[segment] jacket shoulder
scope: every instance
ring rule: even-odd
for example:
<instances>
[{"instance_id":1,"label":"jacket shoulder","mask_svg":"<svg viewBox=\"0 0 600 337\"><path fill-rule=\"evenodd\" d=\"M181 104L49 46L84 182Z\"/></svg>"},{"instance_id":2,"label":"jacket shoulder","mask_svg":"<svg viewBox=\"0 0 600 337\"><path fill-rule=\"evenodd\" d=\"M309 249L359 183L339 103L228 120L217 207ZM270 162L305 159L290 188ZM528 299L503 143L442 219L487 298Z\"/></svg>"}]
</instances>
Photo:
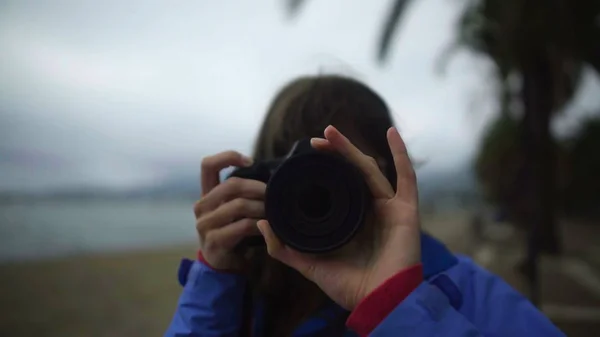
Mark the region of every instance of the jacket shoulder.
<instances>
[{"instance_id":1,"label":"jacket shoulder","mask_svg":"<svg viewBox=\"0 0 600 337\"><path fill-rule=\"evenodd\" d=\"M458 263L445 273L455 285L462 299L461 306L457 310L476 326L485 335L495 336L499 335L524 336L553 336L562 335L545 315L541 312L524 296L506 282L500 277L480 266L469 257L457 255Z\"/></svg>"}]
</instances>

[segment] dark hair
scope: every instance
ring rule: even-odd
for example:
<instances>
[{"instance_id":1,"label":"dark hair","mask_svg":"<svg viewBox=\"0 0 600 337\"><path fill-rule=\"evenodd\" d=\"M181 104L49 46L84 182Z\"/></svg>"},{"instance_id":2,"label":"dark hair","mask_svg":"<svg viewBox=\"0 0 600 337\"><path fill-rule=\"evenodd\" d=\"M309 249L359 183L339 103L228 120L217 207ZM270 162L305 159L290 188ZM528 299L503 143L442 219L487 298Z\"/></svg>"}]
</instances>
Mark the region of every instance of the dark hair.
<instances>
[{"instance_id":1,"label":"dark hair","mask_svg":"<svg viewBox=\"0 0 600 337\"><path fill-rule=\"evenodd\" d=\"M257 161L272 159L283 156L288 153L295 141L308 137L322 137L324 129L330 124L335 126L353 142L362 142L371 150L371 155L388 163L383 170L394 187L396 174L391 153L387 143L386 130L393 125L391 114L383 99L367 86L354 79L332 75L301 77L289 83L282 88L271 103L259 133L254 152L254 157ZM250 285L253 291L265 301L265 335L270 336L289 336L297 326L317 309L329 301L327 297L318 287L294 270L271 258L263 251L256 251L253 257L253 265ZM334 325L340 325L340 337L343 330L344 319L338 319Z\"/></svg>"}]
</instances>

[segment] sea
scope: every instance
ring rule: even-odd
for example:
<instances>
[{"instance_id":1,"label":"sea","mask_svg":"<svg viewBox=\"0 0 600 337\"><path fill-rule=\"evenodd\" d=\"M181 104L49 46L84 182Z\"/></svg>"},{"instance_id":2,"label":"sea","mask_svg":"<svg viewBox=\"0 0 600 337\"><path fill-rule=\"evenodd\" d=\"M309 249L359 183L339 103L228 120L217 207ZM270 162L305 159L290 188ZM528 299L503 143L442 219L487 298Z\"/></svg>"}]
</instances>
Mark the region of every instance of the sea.
<instances>
[{"instance_id":1,"label":"sea","mask_svg":"<svg viewBox=\"0 0 600 337\"><path fill-rule=\"evenodd\" d=\"M193 209L193 198L174 198L151 199L139 198L65 199L44 199L0 201L0 263L28 260L42 260L68 256L148 249L159 249L177 245L198 244ZM459 206L447 202L445 208L455 209ZM440 203L436 207L436 212L443 208ZM427 208L423 202L423 209Z\"/></svg>"},{"instance_id":2,"label":"sea","mask_svg":"<svg viewBox=\"0 0 600 337\"><path fill-rule=\"evenodd\" d=\"M23 201L0 204L0 263L8 262L45 259L67 256L163 247L197 242L192 202L185 200L173 200L65 200Z\"/></svg>"}]
</instances>

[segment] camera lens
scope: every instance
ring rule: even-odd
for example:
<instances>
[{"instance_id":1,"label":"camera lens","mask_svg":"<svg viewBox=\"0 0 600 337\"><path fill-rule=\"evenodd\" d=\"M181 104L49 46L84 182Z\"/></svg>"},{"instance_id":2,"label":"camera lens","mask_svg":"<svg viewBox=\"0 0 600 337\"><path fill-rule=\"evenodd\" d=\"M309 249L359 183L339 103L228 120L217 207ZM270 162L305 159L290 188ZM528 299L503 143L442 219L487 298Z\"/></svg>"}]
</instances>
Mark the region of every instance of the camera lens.
<instances>
[{"instance_id":1,"label":"camera lens","mask_svg":"<svg viewBox=\"0 0 600 337\"><path fill-rule=\"evenodd\" d=\"M267 186L265 205L266 216L275 234L287 245L299 251L314 253L323 253L335 250L350 241L362 224L369 205L372 200L362 174L344 158L335 154L320 152L309 152L295 155L285 159L272 175Z\"/></svg>"},{"instance_id":2,"label":"camera lens","mask_svg":"<svg viewBox=\"0 0 600 337\"><path fill-rule=\"evenodd\" d=\"M331 211L332 205L332 197L330 192L326 187L315 184L311 184L301 189L298 198L298 206L301 214L310 221L318 221L328 216Z\"/></svg>"}]
</instances>

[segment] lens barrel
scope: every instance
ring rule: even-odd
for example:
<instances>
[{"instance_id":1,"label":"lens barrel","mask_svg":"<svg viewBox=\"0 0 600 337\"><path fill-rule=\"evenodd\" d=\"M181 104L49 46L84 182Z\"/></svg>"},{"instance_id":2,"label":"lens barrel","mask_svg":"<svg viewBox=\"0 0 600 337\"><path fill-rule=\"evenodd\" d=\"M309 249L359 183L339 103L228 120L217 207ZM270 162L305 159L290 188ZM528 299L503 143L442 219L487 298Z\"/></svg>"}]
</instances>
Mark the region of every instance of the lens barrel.
<instances>
[{"instance_id":1,"label":"lens barrel","mask_svg":"<svg viewBox=\"0 0 600 337\"><path fill-rule=\"evenodd\" d=\"M266 216L275 234L287 245L299 251L311 253L325 253L339 248L352 239L364 221L371 198L362 174L344 158L336 154L314 151L288 156L274 172L268 182L265 202Z\"/></svg>"}]
</instances>

